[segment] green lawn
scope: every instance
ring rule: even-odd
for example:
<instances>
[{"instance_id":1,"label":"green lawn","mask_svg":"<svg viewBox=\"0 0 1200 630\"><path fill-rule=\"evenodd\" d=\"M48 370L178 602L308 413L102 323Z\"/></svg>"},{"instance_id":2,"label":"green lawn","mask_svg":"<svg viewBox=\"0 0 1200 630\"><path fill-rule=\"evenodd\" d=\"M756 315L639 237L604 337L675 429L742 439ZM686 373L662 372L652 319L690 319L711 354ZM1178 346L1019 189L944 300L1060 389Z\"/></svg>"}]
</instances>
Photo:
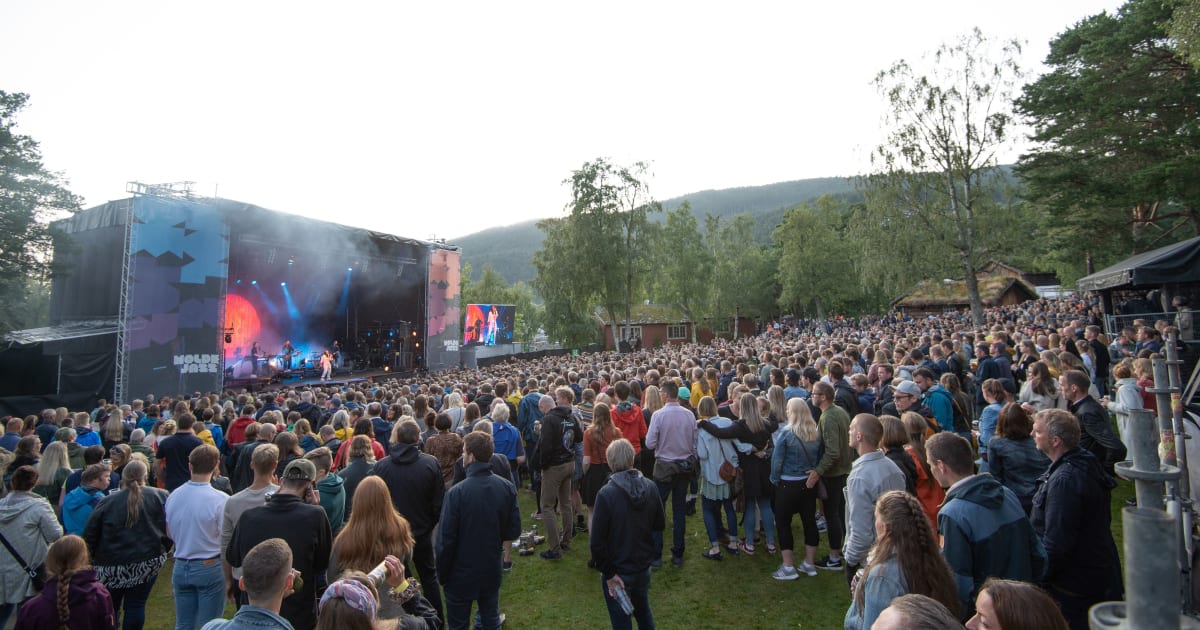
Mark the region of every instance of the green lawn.
<instances>
[{"instance_id":1,"label":"green lawn","mask_svg":"<svg viewBox=\"0 0 1200 630\"><path fill-rule=\"evenodd\" d=\"M653 572L651 598L657 626L663 630L738 627L839 629L850 599L842 573L822 571L815 579L802 575L798 581L776 582L770 576L780 562L779 556L767 554L761 540L754 556L725 557L722 561L709 561L698 555L707 548L707 537L700 514L689 517L686 561L682 568L672 567L668 556L665 568ZM556 628L607 629L608 617L600 589L599 573L588 569L586 534L578 536L563 561L549 562L534 556L519 557L514 553L515 569L506 575L501 595L501 609L507 616L506 628L525 629ZM153 630L172 628L174 619L170 582L171 563L167 564L156 585L149 605L146 628ZM1120 508L1133 493L1133 483L1122 481L1113 496L1113 529L1122 557ZM520 496L524 527L528 529L533 508L532 494L523 490ZM798 517L793 523L798 545L802 542ZM670 516L668 507L666 543L670 547ZM227 608L227 617L233 613L232 607Z\"/></svg>"}]
</instances>

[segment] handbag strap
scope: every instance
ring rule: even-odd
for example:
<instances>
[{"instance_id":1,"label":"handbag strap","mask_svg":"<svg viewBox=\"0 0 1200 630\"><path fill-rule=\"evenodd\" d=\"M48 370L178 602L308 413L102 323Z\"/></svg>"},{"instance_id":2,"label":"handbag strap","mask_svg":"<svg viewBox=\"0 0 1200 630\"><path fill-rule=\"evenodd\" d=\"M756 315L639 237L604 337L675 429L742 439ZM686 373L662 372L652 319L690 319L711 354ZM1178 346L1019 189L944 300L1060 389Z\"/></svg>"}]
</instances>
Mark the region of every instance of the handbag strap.
<instances>
[{"instance_id":1,"label":"handbag strap","mask_svg":"<svg viewBox=\"0 0 1200 630\"><path fill-rule=\"evenodd\" d=\"M800 447L808 463L811 467L815 469L815 465L812 460L808 453L803 441L797 440Z\"/></svg>"},{"instance_id":2,"label":"handbag strap","mask_svg":"<svg viewBox=\"0 0 1200 630\"><path fill-rule=\"evenodd\" d=\"M37 574L35 570L31 568L21 555L17 552L4 535L0 532L0 542L21 565L31 579L35 578Z\"/></svg>"}]
</instances>

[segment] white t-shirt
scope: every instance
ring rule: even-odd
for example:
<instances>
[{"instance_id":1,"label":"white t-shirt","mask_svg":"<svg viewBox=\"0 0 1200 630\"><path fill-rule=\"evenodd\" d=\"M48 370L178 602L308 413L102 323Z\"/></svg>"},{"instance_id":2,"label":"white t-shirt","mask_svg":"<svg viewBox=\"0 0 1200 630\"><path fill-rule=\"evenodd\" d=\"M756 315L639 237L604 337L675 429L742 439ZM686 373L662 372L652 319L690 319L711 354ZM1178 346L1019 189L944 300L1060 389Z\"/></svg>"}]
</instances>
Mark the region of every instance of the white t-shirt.
<instances>
[{"instance_id":1,"label":"white t-shirt","mask_svg":"<svg viewBox=\"0 0 1200 630\"><path fill-rule=\"evenodd\" d=\"M213 488L207 483L190 481L169 494L165 507L169 534L175 544L175 558L190 560L214 558L221 555L221 533L225 506L229 496Z\"/></svg>"}]
</instances>

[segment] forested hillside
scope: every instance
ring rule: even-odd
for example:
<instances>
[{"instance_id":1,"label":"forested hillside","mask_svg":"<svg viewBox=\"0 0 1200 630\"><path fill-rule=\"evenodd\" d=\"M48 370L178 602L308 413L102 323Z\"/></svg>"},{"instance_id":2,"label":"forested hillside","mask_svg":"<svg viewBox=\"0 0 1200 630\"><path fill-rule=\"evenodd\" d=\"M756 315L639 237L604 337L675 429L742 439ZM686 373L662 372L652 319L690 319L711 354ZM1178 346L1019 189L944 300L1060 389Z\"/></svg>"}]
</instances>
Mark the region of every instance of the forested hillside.
<instances>
[{"instance_id":1,"label":"forested hillside","mask_svg":"<svg viewBox=\"0 0 1200 630\"><path fill-rule=\"evenodd\" d=\"M688 201L697 220L703 222L705 215L719 216L724 220L743 213L753 215L755 222L754 238L761 243L769 243L771 232L782 220L786 209L827 194L854 200L860 200L852 179L843 177L808 179L757 186L701 191L661 201L665 211L669 211ZM452 244L462 246L464 262L469 263L477 275L488 263L509 282L532 281L535 271L531 261L533 253L541 247L544 233L536 227L536 219L507 226L492 228L451 240ZM666 212L651 217L656 221L664 221Z\"/></svg>"}]
</instances>

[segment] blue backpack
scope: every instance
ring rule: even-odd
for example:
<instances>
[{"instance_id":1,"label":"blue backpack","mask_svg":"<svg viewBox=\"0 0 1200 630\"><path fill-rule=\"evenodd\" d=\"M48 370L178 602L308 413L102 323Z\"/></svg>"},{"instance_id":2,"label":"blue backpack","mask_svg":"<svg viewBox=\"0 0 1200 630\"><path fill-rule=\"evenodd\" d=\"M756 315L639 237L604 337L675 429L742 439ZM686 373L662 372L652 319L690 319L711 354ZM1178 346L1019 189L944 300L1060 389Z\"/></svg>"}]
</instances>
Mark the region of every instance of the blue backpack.
<instances>
[{"instance_id":1,"label":"blue backpack","mask_svg":"<svg viewBox=\"0 0 1200 630\"><path fill-rule=\"evenodd\" d=\"M517 459L517 441L519 438L516 428L509 423L505 422L493 424L494 452L502 454L511 461Z\"/></svg>"}]
</instances>

